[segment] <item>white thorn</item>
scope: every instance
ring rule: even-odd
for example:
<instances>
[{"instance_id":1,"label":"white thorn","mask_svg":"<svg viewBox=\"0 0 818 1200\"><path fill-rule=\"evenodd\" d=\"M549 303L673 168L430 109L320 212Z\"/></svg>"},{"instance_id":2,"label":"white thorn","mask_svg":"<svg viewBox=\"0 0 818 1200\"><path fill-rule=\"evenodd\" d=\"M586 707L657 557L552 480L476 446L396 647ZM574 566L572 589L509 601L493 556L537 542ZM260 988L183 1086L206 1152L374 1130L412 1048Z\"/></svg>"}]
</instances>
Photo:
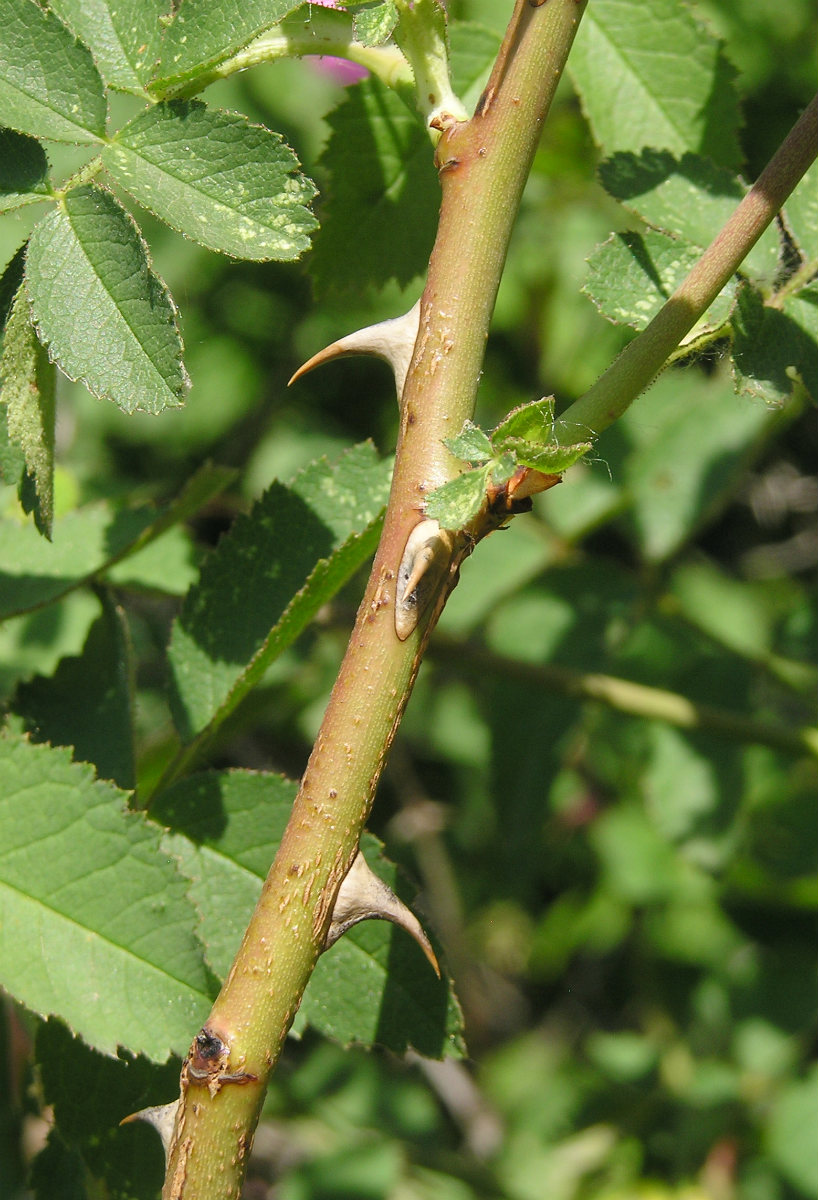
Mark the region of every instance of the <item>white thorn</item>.
<instances>
[{"instance_id":1,"label":"white thorn","mask_svg":"<svg viewBox=\"0 0 818 1200\"><path fill-rule=\"evenodd\" d=\"M167 1160L178 1109L181 1102L179 1098L167 1104L148 1107L123 1118L120 1124L130 1123L139 1120L146 1122L154 1127L159 1134Z\"/></svg>"},{"instance_id":2,"label":"white thorn","mask_svg":"<svg viewBox=\"0 0 818 1200\"><path fill-rule=\"evenodd\" d=\"M404 642L415 628L421 615L425 610L451 561L454 543L451 532L441 529L437 520L428 517L414 526L407 540L398 572L395 607L395 627L398 638Z\"/></svg>"},{"instance_id":3,"label":"white thorn","mask_svg":"<svg viewBox=\"0 0 818 1200\"><path fill-rule=\"evenodd\" d=\"M417 918L398 898L385 882L373 873L360 849L338 892L324 948L329 948L352 926L366 919L385 919L403 928L420 946L439 978L440 968L429 940Z\"/></svg>"},{"instance_id":4,"label":"white thorn","mask_svg":"<svg viewBox=\"0 0 818 1200\"><path fill-rule=\"evenodd\" d=\"M348 355L373 355L389 363L394 373L398 398L400 402L419 329L420 311L420 300L405 314L356 331L336 341L313 356L294 373L287 386L316 367L337 357Z\"/></svg>"}]
</instances>

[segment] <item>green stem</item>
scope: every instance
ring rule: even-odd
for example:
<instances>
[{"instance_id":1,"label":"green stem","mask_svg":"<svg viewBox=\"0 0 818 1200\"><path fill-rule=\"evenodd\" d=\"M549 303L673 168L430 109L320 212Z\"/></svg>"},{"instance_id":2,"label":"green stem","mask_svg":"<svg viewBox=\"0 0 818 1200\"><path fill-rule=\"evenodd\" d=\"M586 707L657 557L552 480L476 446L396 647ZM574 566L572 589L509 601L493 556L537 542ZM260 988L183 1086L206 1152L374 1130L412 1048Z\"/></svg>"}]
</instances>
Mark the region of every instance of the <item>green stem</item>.
<instances>
[{"instance_id":1,"label":"green stem","mask_svg":"<svg viewBox=\"0 0 818 1200\"><path fill-rule=\"evenodd\" d=\"M351 14L311 4L307 19L297 13L272 27L235 55L188 81L152 89L152 95L163 100L189 98L198 94L214 82L255 66L289 57L330 56L343 58L366 69L387 86L398 91L406 98L414 95L414 79L410 65L396 45L367 46L354 39Z\"/></svg>"},{"instance_id":2,"label":"green stem","mask_svg":"<svg viewBox=\"0 0 818 1200\"><path fill-rule=\"evenodd\" d=\"M584 7L575 0L554 0L537 7L518 0L513 14L502 78L478 107L473 120L444 131L437 153L442 189L440 225L421 307L420 330L404 392L395 471L383 534L351 639L283 838L235 962L208 1019L206 1039L192 1048L183 1076L181 1101L167 1167L164 1200L237 1200L247 1152L270 1074L322 947L338 888L352 861L385 759L415 678L428 629L427 619L403 642L395 635L395 582L407 538L420 517L425 491L457 473L459 466L441 443L473 414L487 332L513 222L545 118ZM189 1067L202 1064L202 1044L209 1060L219 1059L210 1087L192 1080Z\"/></svg>"},{"instance_id":3,"label":"green stem","mask_svg":"<svg viewBox=\"0 0 818 1200\"><path fill-rule=\"evenodd\" d=\"M455 667L471 673L483 674L492 671L539 687L544 691L555 691L579 700L595 700L612 709L635 716L661 721L683 729L698 730L743 743L766 745L774 749L801 756L805 753L818 759L818 728L809 726L789 729L712 706L699 704L677 693L604 674L581 672L553 664L532 664L494 653L481 646L437 634L435 640L435 653L444 655Z\"/></svg>"},{"instance_id":4,"label":"green stem","mask_svg":"<svg viewBox=\"0 0 818 1200\"><path fill-rule=\"evenodd\" d=\"M771 222L818 154L818 98L816 94L756 182L695 266L643 332L634 339L588 391L562 414L563 436L566 442L574 438L576 428L600 433L617 419L665 366L670 355L711 304Z\"/></svg>"},{"instance_id":5,"label":"green stem","mask_svg":"<svg viewBox=\"0 0 818 1200\"><path fill-rule=\"evenodd\" d=\"M54 190L53 194L56 199L60 199L70 190L82 186L91 181L103 170L103 162L101 156L96 156L86 162L64 181L60 187Z\"/></svg>"}]
</instances>

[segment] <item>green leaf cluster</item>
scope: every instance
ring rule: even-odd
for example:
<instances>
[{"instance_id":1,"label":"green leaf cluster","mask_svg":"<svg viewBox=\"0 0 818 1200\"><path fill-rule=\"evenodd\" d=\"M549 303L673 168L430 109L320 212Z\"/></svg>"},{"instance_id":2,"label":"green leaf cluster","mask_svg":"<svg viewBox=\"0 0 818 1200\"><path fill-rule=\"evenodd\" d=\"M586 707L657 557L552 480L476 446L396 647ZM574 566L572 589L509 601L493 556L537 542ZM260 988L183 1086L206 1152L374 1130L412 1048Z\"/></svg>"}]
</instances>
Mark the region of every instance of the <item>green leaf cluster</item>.
<instances>
[{"instance_id":1,"label":"green leaf cluster","mask_svg":"<svg viewBox=\"0 0 818 1200\"><path fill-rule=\"evenodd\" d=\"M470 523L485 505L487 489L501 487L521 467L551 475L560 475L592 449L591 441L568 441L564 430L558 428L555 421L553 396L514 408L490 435L471 422L466 422L460 434L444 443L456 458L475 465L471 469L442 485L429 495L425 511L447 529L461 529Z\"/></svg>"}]
</instances>

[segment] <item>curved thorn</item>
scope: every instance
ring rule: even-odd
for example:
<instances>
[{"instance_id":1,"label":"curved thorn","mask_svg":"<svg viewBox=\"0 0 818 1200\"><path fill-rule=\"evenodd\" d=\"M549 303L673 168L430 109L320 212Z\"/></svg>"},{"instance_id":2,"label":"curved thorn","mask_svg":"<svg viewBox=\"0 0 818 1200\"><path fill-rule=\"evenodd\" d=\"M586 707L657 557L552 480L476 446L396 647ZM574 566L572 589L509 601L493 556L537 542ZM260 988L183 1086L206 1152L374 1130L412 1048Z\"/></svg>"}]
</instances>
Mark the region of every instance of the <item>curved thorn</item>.
<instances>
[{"instance_id":1,"label":"curved thorn","mask_svg":"<svg viewBox=\"0 0 818 1200\"><path fill-rule=\"evenodd\" d=\"M329 948L352 926L366 919L385 919L399 926L407 932L421 948L439 978L441 974L437 959L427 936L415 915L398 898L385 882L373 873L360 849L338 892L324 948Z\"/></svg>"},{"instance_id":2,"label":"curved thorn","mask_svg":"<svg viewBox=\"0 0 818 1200\"><path fill-rule=\"evenodd\" d=\"M159 1134L164 1148L166 1159L171 1141L180 1100L179 1098L165 1105L147 1107L127 1116L120 1121L120 1125L137 1121L143 1121L153 1126Z\"/></svg>"},{"instance_id":3,"label":"curved thorn","mask_svg":"<svg viewBox=\"0 0 818 1200\"><path fill-rule=\"evenodd\" d=\"M419 300L408 312L399 317L387 320L356 331L334 342L314 355L295 372L289 381L288 386L312 369L336 358L348 355L373 355L389 363L394 373L398 398L400 400L419 329L420 305Z\"/></svg>"}]
</instances>

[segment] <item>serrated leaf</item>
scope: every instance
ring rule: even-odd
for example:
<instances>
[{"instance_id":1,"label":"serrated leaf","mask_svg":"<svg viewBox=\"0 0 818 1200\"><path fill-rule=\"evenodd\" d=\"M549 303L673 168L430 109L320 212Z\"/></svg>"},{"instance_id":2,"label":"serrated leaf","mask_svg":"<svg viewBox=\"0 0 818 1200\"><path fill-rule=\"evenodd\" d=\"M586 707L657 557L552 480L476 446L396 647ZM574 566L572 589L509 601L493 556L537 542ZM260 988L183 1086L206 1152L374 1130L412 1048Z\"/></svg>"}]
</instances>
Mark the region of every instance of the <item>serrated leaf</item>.
<instances>
[{"instance_id":1,"label":"serrated leaf","mask_svg":"<svg viewBox=\"0 0 818 1200\"><path fill-rule=\"evenodd\" d=\"M47 180L48 162L44 149L36 139L10 129L0 128L0 213L49 199L50 192Z\"/></svg>"},{"instance_id":2,"label":"serrated leaf","mask_svg":"<svg viewBox=\"0 0 818 1200\"><path fill-rule=\"evenodd\" d=\"M214 969L222 977L228 971L289 818L297 784L280 776L243 771L197 774L156 797L152 816L173 830L163 840L168 852L179 859L181 870L192 880L191 895L202 916L201 934ZM401 1053L409 1044L431 1057L462 1052L462 1029L457 1005L446 984L437 980L419 950L404 932L383 921L368 921L350 930L320 959L306 992L300 1014L316 1029L343 1042L379 1043ZM394 867L382 857L380 842L365 833L361 844L371 868L406 900Z\"/></svg>"},{"instance_id":3,"label":"serrated leaf","mask_svg":"<svg viewBox=\"0 0 818 1200\"><path fill-rule=\"evenodd\" d=\"M172 633L169 655L174 687L173 710L185 741L221 722L265 672L269 665L374 551L380 525L380 514L388 494L391 463L380 461L370 443L350 449L334 466L322 459L297 476L288 487L275 482L246 516L241 516L203 565L200 581L190 592Z\"/></svg>"},{"instance_id":4,"label":"serrated leaf","mask_svg":"<svg viewBox=\"0 0 818 1200\"><path fill-rule=\"evenodd\" d=\"M129 632L124 613L106 599L101 615L90 630L81 655L63 658L52 677L37 676L19 686L12 705L32 741L72 747L74 760L93 764L100 778L109 779L122 788L132 788L135 782L134 761L133 667Z\"/></svg>"},{"instance_id":5,"label":"serrated leaf","mask_svg":"<svg viewBox=\"0 0 818 1200\"><path fill-rule=\"evenodd\" d=\"M22 451L25 470L20 482L20 497L25 511L33 511L36 527L48 539L52 535L55 419L55 369L49 361L32 328L25 291L21 287L14 302L4 333L2 356L0 360L0 401L5 405L8 437Z\"/></svg>"},{"instance_id":6,"label":"serrated leaf","mask_svg":"<svg viewBox=\"0 0 818 1200\"><path fill-rule=\"evenodd\" d=\"M598 173L603 187L628 209L654 228L702 249L709 245L749 190L733 173L698 155L687 153L677 160L670 152L645 149L639 154L617 153L600 165ZM744 261L742 270L769 280L773 278L778 268L780 243L776 227L772 224L763 234Z\"/></svg>"},{"instance_id":7,"label":"serrated leaf","mask_svg":"<svg viewBox=\"0 0 818 1200\"><path fill-rule=\"evenodd\" d=\"M26 260L26 285L38 332L51 357L69 378L82 381L98 398L112 399L124 412L144 411L156 414L169 406L179 406L189 383L182 361L182 344L176 321L176 310L168 290L150 267L147 248L134 221L109 192L91 185L67 192L58 208L34 227Z\"/></svg>"},{"instance_id":8,"label":"serrated leaf","mask_svg":"<svg viewBox=\"0 0 818 1200\"><path fill-rule=\"evenodd\" d=\"M648 230L643 234L633 232L614 234L594 250L588 259L588 277L582 289L607 319L641 330L646 327L685 278L700 257L697 250L662 233ZM736 281L731 279L685 340L694 338L702 332L720 328L728 319L735 301Z\"/></svg>"},{"instance_id":9,"label":"serrated leaf","mask_svg":"<svg viewBox=\"0 0 818 1200\"><path fill-rule=\"evenodd\" d=\"M102 153L103 161L111 176L139 202L172 227L213 250L250 260L292 260L309 249L309 235L318 225L308 207L316 192L314 185L298 172L299 161L280 136L240 115L211 109L199 101L158 103L126 124Z\"/></svg>"},{"instance_id":10,"label":"serrated leaf","mask_svg":"<svg viewBox=\"0 0 818 1200\"><path fill-rule=\"evenodd\" d=\"M154 88L160 95L174 85L194 79L239 52L252 40L269 29L299 5L291 0L225 0L215 5L209 0L184 0L167 30L162 43L160 60L155 73Z\"/></svg>"},{"instance_id":11,"label":"serrated leaf","mask_svg":"<svg viewBox=\"0 0 818 1200\"><path fill-rule=\"evenodd\" d=\"M491 442L495 453L502 447L508 438L517 438L533 443L544 444L553 441L554 415L554 398L550 396L519 406L514 409L500 422L491 435Z\"/></svg>"},{"instance_id":12,"label":"serrated leaf","mask_svg":"<svg viewBox=\"0 0 818 1200\"><path fill-rule=\"evenodd\" d=\"M0 0L0 26L4 34L0 41L0 108L3 124L27 134L71 143L94 142L104 137L107 113L103 84L89 52L53 13L42 8L33 0Z\"/></svg>"},{"instance_id":13,"label":"serrated leaf","mask_svg":"<svg viewBox=\"0 0 818 1200\"><path fill-rule=\"evenodd\" d=\"M443 529L458 530L464 527L478 514L486 499L487 475L490 465L468 471L436 488L427 498L425 507L426 515L437 520Z\"/></svg>"},{"instance_id":14,"label":"serrated leaf","mask_svg":"<svg viewBox=\"0 0 818 1200\"><path fill-rule=\"evenodd\" d=\"M355 39L367 46L377 46L386 41L395 29L398 21L398 12L394 0L379 0L375 4L370 1L366 3L344 5L353 15L353 30Z\"/></svg>"},{"instance_id":15,"label":"serrated leaf","mask_svg":"<svg viewBox=\"0 0 818 1200\"><path fill-rule=\"evenodd\" d=\"M158 56L163 27L160 21L171 9L171 0L130 0L125 4L112 0L52 0L50 7L89 47L100 71L109 84L118 89L141 93L145 82L149 79Z\"/></svg>"},{"instance_id":16,"label":"serrated leaf","mask_svg":"<svg viewBox=\"0 0 818 1200\"><path fill-rule=\"evenodd\" d=\"M489 478L494 486L500 486L509 480L517 468L518 464L514 453L504 447L502 453L492 461L489 472Z\"/></svg>"},{"instance_id":17,"label":"serrated leaf","mask_svg":"<svg viewBox=\"0 0 818 1200\"><path fill-rule=\"evenodd\" d=\"M348 90L344 102L328 116L331 134L321 163L331 178L310 268L323 291L355 291L370 284L380 287L392 278L405 286L426 267L436 228L440 194L428 136L419 118L411 113L399 98L374 79L368 79Z\"/></svg>"},{"instance_id":18,"label":"serrated leaf","mask_svg":"<svg viewBox=\"0 0 818 1200\"><path fill-rule=\"evenodd\" d=\"M185 882L160 849L160 833L141 816L126 812L127 795L106 782L95 780L92 768L71 761L66 749L37 746L5 734L0 735L3 789L0 801L0 886L3 920L0 930L0 975L7 991L36 1013L58 1015L96 1049L113 1054L119 1045L158 1061L188 1048L191 1033L207 1016L211 983L194 934L195 914L185 894Z\"/></svg>"},{"instance_id":19,"label":"serrated leaf","mask_svg":"<svg viewBox=\"0 0 818 1200\"><path fill-rule=\"evenodd\" d=\"M801 380L814 401L818 402L818 349L815 332L815 318L818 311L818 288L812 287L786 300L783 310L765 305L761 294L748 285L742 288L732 317L734 378L737 392L764 400L766 404L780 406L788 399L797 380Z\"/></svg>"},{"instance_id":20,"label":"serrated leaf","mask_svg":"<svg viewBox=\"0 0 818 1200\"><path fill-rule=\"evenodd\" d=\"M465 462L482 463L493 457L494 451L487 433L467 419L460 434L450 439L444 439L444 443L453 455Z\"/></svg>"},{"instance_id":21,"label":"serrated leaf","mask_svg":"<svg viewBox=\"0 0 818 1200\"><path fill-rule=\"evenodd\" d=\"M130 554L139 551L196 510L211 496L221 491L233 474L217 468L203 468L190 482L176 502L163 509L149 507L115 509L107 503L96 503L54 519L53 543L46 543L28 526L12 520L0 520L0 572L4 581L0 597L0 619L43 606L90 580Z\"/></svg>"},{"instance_id":22,"label":"serrated leaf","mask_svg":"<svg viewBox=\"0 0 818 1200\"><path fill-rule=\"evenodd\" d=\"M678 0L652 0L648 6L641 0L595 0L582 19L568 66L596 140L607 156L619 150L639 151L645 146L669 150L678 156L692 150L728 167L737 167L742 157L738 141L739 111L733 83L734 71L723 55L721 46Z\"/></svg>"},{"instance_id":23,"label":"serrated leaf","mask_svg":"<svg viewBox=\"0 0 818 1200\"><path fill-rule=\"evenodd\" d=\"M504 449L512 454L517 464L537 470L546 474L561 474L581 458L592 450L592 443L588 441L565 445L555 442L549 445L544 445L518 438L506 438L502 444Z\"/></svg>"}]
</instances>

